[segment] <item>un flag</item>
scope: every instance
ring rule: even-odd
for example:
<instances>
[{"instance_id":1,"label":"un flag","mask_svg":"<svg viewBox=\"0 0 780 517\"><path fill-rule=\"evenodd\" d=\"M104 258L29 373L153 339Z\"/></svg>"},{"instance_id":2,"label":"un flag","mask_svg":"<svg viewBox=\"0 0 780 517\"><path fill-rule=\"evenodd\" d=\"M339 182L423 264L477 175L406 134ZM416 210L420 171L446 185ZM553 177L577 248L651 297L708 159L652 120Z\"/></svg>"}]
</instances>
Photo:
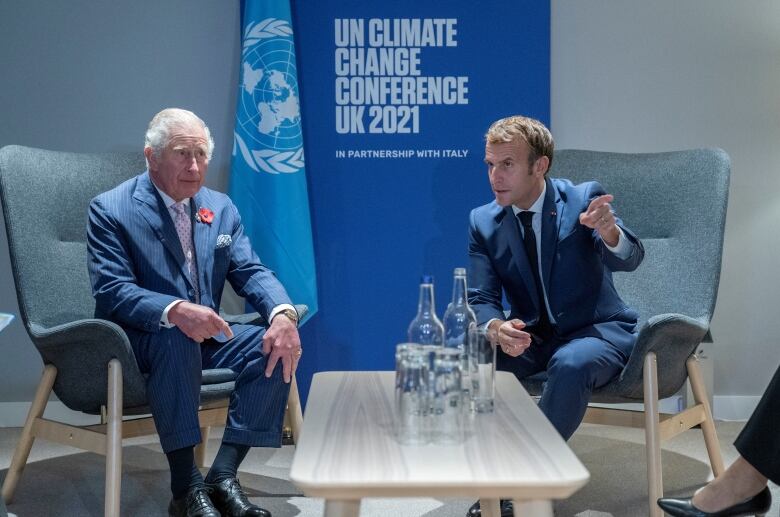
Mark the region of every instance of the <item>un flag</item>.
<instances>
[{"instance_id":1,"label":"un flag","mask_svg":"<svg viewBox=\"0 0 780 517\"><path fill-rule=\"evenodd\" d=\"M246 0L242 5L242 47L230 187L230 194L242 214L245 231L262 261L276 272L294 302L307 304L312 316L317 310L316 276L308 200L294 42L289 0L268 1Z\"/></svg>"}]
</instances>

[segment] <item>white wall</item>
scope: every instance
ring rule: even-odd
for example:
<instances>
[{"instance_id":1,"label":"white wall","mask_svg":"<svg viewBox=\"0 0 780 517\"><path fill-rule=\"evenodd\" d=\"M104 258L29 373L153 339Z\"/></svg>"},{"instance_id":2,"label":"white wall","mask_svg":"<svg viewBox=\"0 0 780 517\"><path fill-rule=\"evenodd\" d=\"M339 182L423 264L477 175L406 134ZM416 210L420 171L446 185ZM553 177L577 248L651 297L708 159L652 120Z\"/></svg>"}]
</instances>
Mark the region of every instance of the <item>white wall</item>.
<instances>
[{"instance_id":1,"label":"white wall","mask_svg":"<svg viewBox=\"0 0 780 517\"><path fill-rule=\"evenodd\" d=\"M716 409L731 416L745 412L765 388L780 361L778 302L780 243L780 95L780 2L769 0L732 1L728 0L552 0L551 85L552 129L558 148L579 148L624 152L651 152L715 146L725 149L733 161L720 292L713 321ZM729 403L746 403L745 407L729 409ZM744 400L724 397L747 396Z\"/></svg>"}]
</instances>

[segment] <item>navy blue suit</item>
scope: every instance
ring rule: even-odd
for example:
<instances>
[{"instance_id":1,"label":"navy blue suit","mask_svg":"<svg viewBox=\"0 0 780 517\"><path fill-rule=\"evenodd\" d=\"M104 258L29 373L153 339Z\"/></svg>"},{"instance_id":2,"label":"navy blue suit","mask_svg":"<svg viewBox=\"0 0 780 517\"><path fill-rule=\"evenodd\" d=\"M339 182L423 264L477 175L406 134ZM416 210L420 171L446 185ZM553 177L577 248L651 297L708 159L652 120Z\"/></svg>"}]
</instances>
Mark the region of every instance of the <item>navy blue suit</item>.
<instances>
[{"instance_id":1,"label":"navy blue suit","mask_svg":"<svg viewBox=\"0 0 780 517\"><path fill-rule=\"evenodd\" d=\"M142 372L148 374L147 395L164 452L198 444L201 439L197 416L202 368L230 368L239 373L229 409L224 441L251 446L280 446L282 422L289 386L282 381L281 361L269 380L264 376L265 358L261 352L264 329L250 326L233 326L234 338L222 344L210 339L201 345L190 339L177 328L161 328L160 323L164 309L174 300L181 299L195 302L195 293L175 227L167 208L151 181L147 171L92 199L88 216L88 266L96 303L95 316L117 322L127 333ZM203 187L190 201L200 297L199 303L218 311L225 280L261 314L267 318L274 307L291 301L272 271L261 264L244 233L237 209L226 195ZM195 213L201 207L211 210L215 214L211 223L196 220Z\"/></svg>"},{"instance_id":2,"label":"navy blue suit","mask_svg":"<svg viewBox=\"0 0 780 517\"><path fill-rule=\"evenodd\" d=\"M612 271L632 271L643 261L644 249L638 238L617 219L631 250L627 258L621 260L608 249L596 231L579 223L579 215L586 210L591 200L606 193L597 182L575 185L567 180L547 178L541 229L541 277L554 323L552 336L537 340L520 356L513 358L498 350L498 368L511 371L521 378L546 370L549 376L540 401L540 407L564 438L568 438L580 423L592 390L605 384L623 368L636 340L637 313L622 301L613 284ZM520 228L511 207L502 207L493 202L473 210L470 215L470 278L469 301L481 325L492 319L506 319L502 303L502 292L510 306L510 318L519 318L527 324L526 330L533 333L544 307L540 305L532 270L524 248Z\"/></svg>"}]
</instances>

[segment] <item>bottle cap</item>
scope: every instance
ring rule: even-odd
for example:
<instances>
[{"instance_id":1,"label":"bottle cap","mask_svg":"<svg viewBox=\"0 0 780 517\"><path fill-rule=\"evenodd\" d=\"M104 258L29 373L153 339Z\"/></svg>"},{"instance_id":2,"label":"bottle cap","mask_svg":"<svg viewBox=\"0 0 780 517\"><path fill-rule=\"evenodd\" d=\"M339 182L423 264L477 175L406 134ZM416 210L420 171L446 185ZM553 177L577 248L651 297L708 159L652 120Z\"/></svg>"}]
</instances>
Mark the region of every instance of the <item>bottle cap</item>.
<instances>
[{"instance_id":1,"label":"bottle cap","mask_svg":"<svg viewBox=\"0 0 780 517\"><path fill-rule=\"evenodd\" d=\"M431 275L422 275L421 280L421 284L433 284L433 276Z\"/></svg>"},{"instance_id":2,"label":"bottle cap","mask_svg":"<svg viewBox=\"0 0 780 517\"><path fill-rule=\"evenodd\" d=\"M466 268L459 267L454 269L454 275L457 276L466 276Z\"/></svg>"}]
</instances>

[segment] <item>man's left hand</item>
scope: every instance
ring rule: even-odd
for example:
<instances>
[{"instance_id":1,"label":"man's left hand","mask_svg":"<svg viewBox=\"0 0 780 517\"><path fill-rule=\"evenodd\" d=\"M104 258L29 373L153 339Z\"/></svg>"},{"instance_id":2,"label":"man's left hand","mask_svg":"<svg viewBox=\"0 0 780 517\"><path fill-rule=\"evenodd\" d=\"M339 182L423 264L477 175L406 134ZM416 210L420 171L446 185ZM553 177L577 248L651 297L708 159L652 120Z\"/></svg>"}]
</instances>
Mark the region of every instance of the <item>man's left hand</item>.
<instances>
[{"instance_id":1,"label":"man's left hand","mask_svg":"<svg viewBox=\"0 0 780 517\"><path fill-rule=\"evenodd\" d=\"M597 230L603 241L610 247L614 247L618 244L620 233L616 224L616 220L611 208L610 204L613 200L613 195L606 194L593 199L586 210L578 216L580 223L589 228Z\"/></svg>"},{"instance_id":2,"label":"man's left hand","mask_svg":"<svg viewBox=\"0 0 780 517\"><path fill-rule=\"evenodd\" d=\"M302 353L301 343L296 324L284 315L280 313L274 317L269 328L263 338L263 352L267 358L266 377L270 377L278 361L282 360L284 382L289 383L296 369Z\"/></svg>"}]
</instances>

